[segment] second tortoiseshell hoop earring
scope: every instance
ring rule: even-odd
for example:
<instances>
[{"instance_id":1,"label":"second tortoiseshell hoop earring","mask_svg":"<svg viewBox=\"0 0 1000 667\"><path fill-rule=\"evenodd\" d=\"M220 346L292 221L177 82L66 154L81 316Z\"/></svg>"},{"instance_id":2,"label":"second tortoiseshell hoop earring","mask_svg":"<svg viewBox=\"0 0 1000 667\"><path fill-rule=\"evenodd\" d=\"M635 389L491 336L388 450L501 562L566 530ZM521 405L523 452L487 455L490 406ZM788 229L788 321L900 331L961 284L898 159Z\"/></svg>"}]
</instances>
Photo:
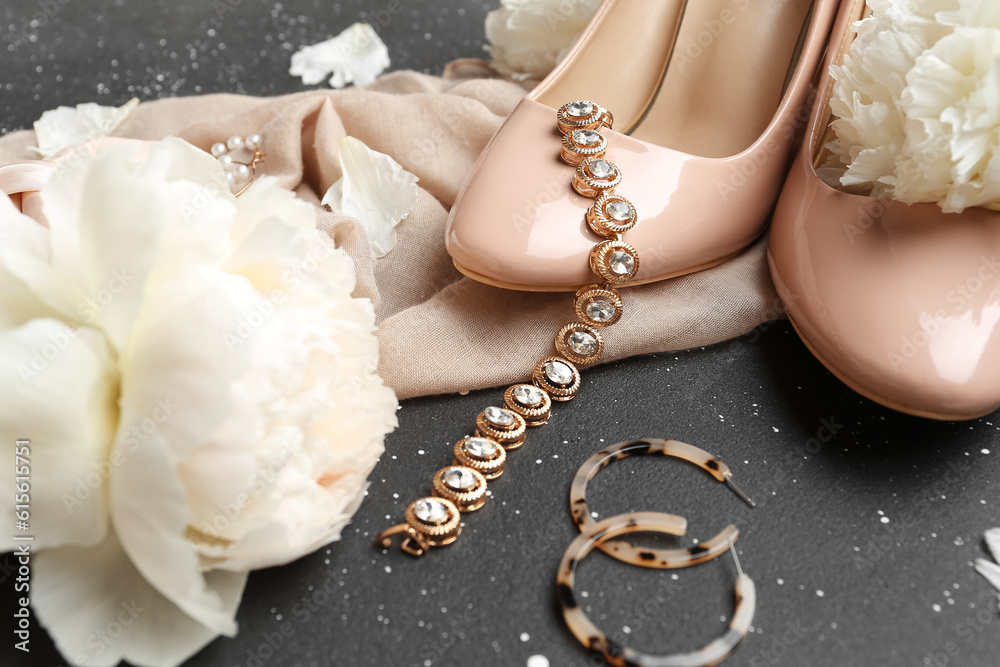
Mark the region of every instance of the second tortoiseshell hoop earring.
<instances>
[{"instance_id":1,"label":"second tortoiseshell hoop earring","mask_svg":"<svg viewBox=\"0 0 1000 667\"><path fill-rule=\"evenodd\" d=\"M756 610L756 597L755 586L751 578L743 572L732 543L726 544L735 559L738 575L735 586L735 610L725 634L696 651L672 655L649 654L618 644L612 640L591 621L577 601L575 589L576 567L593 549L618 536L640 532L657 532L678 535L683 534L685 521L682 517L656 512L640 512L618 515L594 524L593 529L578 535L568 547L560 564L557 576L557 593L566 623L576 638L585 646L604 655L609 663L618 667L706 667L718 664L732 653L747 635Z\"/></svg>"},{"instance_id":2,"label":"second tortoiseshell hoop earring","mask_svg":"<svg viewBox=\"0 0 1000 667\"><path fill-rule=\"evenodd\" d=\"M733 482L730 468L711 454L694 446L674 440L654 439L646 439L619 443L601 450L585 462L578 471L571 486L570 503L572 518L582 533L592 534L597 524L591 515L586 500L587 483L602 469L617 460L631 456L655 454L676 458L689 462L704 470L717 480L726 484L742 499L753 508L754 504ZM689 548L669 549L658 549L641 547L619 540L599 542L596 546L618 560L647 567L663 569L682 568L711 560L724 553L738 538L739 532L735 526L729 525L713 538Z\"/></svg>"}]
</instances>

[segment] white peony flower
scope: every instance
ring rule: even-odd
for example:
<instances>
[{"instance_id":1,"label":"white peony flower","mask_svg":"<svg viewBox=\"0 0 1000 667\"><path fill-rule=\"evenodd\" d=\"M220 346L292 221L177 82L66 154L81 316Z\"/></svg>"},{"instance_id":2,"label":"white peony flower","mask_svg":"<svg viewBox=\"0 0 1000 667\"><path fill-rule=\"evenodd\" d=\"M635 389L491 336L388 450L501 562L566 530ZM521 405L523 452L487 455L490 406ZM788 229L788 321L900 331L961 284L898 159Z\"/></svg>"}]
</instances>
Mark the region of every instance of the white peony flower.
<instances>
[{"instance_id":1,"label":"white peony flower","mask_svg":"<svg viewBox=\"0 0 1000 667\"><path fill-rule=\"evenodd\" d=\"M849 187L868 187L873 196L910 203L937 202L945 212L958 212L973 206L1000 207L1000 7L990 0L868 0L873 14L855 25L858 34L841 66L832 67L835 84L830 106L836 118L831 124L838 138L830 144L833 158L824 171L839 165L839 183Z\"/></svg>"},{"instance_id":2,"label":"white peony flower","mask_svg":"<svg viewBox=\"0 0 1000 667\"><path fill-rule=\"evenodd\" d=\"M485 23L486 36L491 45L486 47L492 58L494 68L502 74L517 80L544 78L563 58L596 12L601 0L501 0L501 7L488 13Z\"/></svg>"},{"instance_id":3,"label":"white peony flower","mask_svg":"<svg viewBox=\"0 0 1000 667\"><path fill-rule=\"evenodd\" d=\"M300 76L305 85L318 84L330 74L329 85L335 88L342 88L351 83L358 86L368 85L391 64L387 48L370 24L360 23L353 24L336 36L320 43L304 47L292 55L289 73L294 76Z\"/></svg>"},{"instance_id":4,"label":"white peony flower","mask_svg":"<svg viewBox=\"0 0 1000 667\"><path fill-rule=\"evenodd\" d=\"M92 157L58 167L40 192L48 228L20 213L7 197L0 197L0 422L6 459L14 461L14 437L31 439L32 608L68 662L77 665L177 665L218 635L236 634L235 614L249 570L288 562L337 539L359 504L387 432L396 426L396 398L376 375L377 345L370 302L351 297L355 275L350 258L315 228L315 208L261 177L238 200L229 194L222 169L214 158L176 138L153 144L130 141L97 150ZM13 466L0 468L0 509L5 517L14 513ZM5 551L16 547L8 531L1 539Z\"/></svg>"}]
</instances>

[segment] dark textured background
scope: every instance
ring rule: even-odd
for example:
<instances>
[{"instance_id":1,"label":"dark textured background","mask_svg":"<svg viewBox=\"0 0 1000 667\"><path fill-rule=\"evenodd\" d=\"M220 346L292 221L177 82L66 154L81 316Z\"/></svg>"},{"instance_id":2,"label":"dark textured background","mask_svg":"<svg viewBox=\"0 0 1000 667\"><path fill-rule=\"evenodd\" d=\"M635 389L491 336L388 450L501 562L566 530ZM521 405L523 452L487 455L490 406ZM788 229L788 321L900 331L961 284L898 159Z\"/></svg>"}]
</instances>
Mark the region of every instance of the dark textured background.
<instances>
[{"instance_id":1,"label":"dark textured background","mask_svg":"<svg viewBox=\"0 0 1000 667\"><path fill-rule=\"evenodd\" d=\"M603 516L629 510L671 511L689 517L690 538L707 538L731 521L743 529L739 546L744 567L758 584L759 608L750 637L727 664L761 666L924 665L1000 665L1000 620L992 591L970 565L985 552L980 535L1000 522L996 502L1000 441L999 415L961 424L936 423L899 415L852 394L811 357L784 321L712 348L636 359L587 372L583 393L510 457L508 473L491 485L493 500L468 520L459 543L418 560L372 547L374 533L399 520L408 501L428 491L431 474L449 461L450 444L470 430L476 411L500 400L500 391L407 401L372 479L370 493L342 541L288 566L252 574L239 615L240 635L215 641L189 663L194 666L391 665L525 665L530 655L545 655L553 666L603 664L576 644L557 613L552 593L556 564L574 534L567 507L568 486L577 467L602 445L636 437L670 437L701 445L726 461L760 507L752 511L696 469L665 459L630 459L606 469L592 484L591 508ZM233 0L50 0L4 0L0 13L0 131L27 127L47 108L86 101L105 103L222 91L270 95L303 89L287 72L291 52L331 36L368 13L375 24L388 3ZM615 638L648 650L687 650L720 634L731 611L732 559L676 573L638 569L594 554L581 567L579 584L592 617ZM495 3L403 0L404 11L379 29L396 67L438 72L451 58L482 56L483 17ZM34 632L30 665L63 665L44 633ZM27 664L4 630L3 663ZM3 582L4 609L11 609L12 585Z\"/></svg>"}]
</instances>

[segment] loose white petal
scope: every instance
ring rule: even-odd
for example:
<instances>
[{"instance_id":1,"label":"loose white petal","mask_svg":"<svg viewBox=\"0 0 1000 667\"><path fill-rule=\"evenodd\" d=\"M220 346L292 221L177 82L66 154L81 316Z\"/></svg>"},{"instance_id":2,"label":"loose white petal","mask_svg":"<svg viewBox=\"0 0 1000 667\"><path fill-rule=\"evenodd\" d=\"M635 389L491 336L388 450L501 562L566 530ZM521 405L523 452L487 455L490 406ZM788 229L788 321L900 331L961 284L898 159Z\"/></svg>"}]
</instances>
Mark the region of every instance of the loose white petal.
<instances>
[{"instance_id":1,"label":"loose white petal","mask_svg":"<svg viewBox=\"0 0 1000 667\"><path fill-rule=\"evenodd\" d=\"M987 545L990 550L993 557L1000 564L1000 528L993 528L986 531L985 536L985 540Z\"/></svg>"},{"instance_id":2,"label":"loose white petal","mask_svg":"<svg viewBox=\"0 0 1000 667\"><path fill-rule=\"evenodd\" d=\"M317 84L330 75L329 84L335 88L341 88L351 83L360 86L369 84L390 65L388 50L374 29L368 24L359 22L352 25L335 37L311 46L307 46L292 55L289 73L294 76L300 76L304 84L311 85Z\"/></svg>"},{"instance_id":3,"label":"loose white petal","mask_svg":"<svg viewBox=\"0 0 1000 667\"><path fill-rule=\"evenodd\" d=\"M60 106L56 109L44 112L39 120L34 123L38 146L31 149L45 158L49 158L66 148L84 143L102 137L109 136L125 119L140 102L136 97L120 107L101 106L95 103L83 103L73 107Z\"/></svg>"},{"instance_id":4,"label":"loose white petal","mask_svg":"<svg viewBox=\"0 0 1000 667\"><path fill-rule=\"evenodd\" d=\"M384 257L396 244L395 226L409 214L416 204L418 178L404 169L389 156L373 150L354 137L343 137L339 143L339 153L343 176L329 188L322 201L334 211L357 219L366 230L373 258Z\"/></svg>"},{"instance_id":5,"label":"loose white petal","mask_svg":"<svg viewBox=\"0 0 1000 667\"><path fill-rule=\"evenodd\" d=\"M984 559L977 559L975 567L978 572L985 577L996 590L1000 593L1000 565Z\"/></svg>"}]
</instances>

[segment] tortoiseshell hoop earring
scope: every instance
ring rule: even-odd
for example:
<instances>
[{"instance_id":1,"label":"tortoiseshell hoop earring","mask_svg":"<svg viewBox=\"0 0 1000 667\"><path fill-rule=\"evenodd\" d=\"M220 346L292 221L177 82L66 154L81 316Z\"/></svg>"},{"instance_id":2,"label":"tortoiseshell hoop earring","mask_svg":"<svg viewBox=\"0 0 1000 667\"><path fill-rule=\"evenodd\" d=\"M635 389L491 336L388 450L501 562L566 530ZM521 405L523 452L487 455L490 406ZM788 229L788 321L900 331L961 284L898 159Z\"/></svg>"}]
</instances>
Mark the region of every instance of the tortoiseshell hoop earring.
<instances>
[{"instance_id":1,"label":"tortoiseshell hoop earring","mask_svg":"<svg viewBox=\"0 0 1000 667\"><path fill-rule=\"evenodd\" d=\"M588 534L593 532L597 524L592 517L586 502L586 490L588 482L601 470L617 460L638 455L657 454L687 461L703 469L717 480L726 484L752 508L756 505L733 482L730 468L711 454L694 446L674 440L647 439L619 443L601 450L585 462L578 471L571 485L570 498L570 510L574 521L582 533ZM639 547L620 540L599 542L596 546L609 555L621 561L652 568L664 569L683 568L711 560L723 554L738 538L739 532L735 526L729 525L713 538L689 548L671 549L659 549Z\"/></svg>"},{"instance_id":2,"label":"tortoiseshell hoop earring","mask_svg":"<svg viewBox=\"0 0 1000 667\"><path fill-rule=\"evenodd\" d=\"M567 549L560 564L557 577L557 591L565 620L572 633L583 645L603 654L608 663L620 667L710 667L719 663L731 654L747 635L755 613L756 603L755 585L750 577L744 574L732 543L728 545L736 562L738 575L735 586L735 609L727 633L697 651L672 655L648 654L617 644L591 622L577 602L574 588L576 567L592 550L609 540L624 534L638 532L663 532L677 535L678 521L684 521L681 517L655 512L644 512L619 515L596 523L592 532L578 535Z\"/></svg>"}]
</instances>

